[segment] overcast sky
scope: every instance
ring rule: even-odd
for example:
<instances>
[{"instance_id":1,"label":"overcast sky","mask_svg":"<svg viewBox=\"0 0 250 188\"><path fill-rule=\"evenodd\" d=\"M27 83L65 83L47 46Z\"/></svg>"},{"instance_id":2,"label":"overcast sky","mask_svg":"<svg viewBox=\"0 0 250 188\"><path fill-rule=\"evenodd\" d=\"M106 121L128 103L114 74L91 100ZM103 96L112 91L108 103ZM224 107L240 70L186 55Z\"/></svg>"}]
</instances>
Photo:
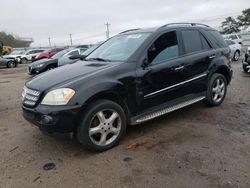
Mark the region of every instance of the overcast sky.
<instances>
[{"instance_id":1,"label":"overcast sky","mask_svg":"<svg viewBox=\"0 0 250 188\"><path fill-rule=\"evenodd\" d=\"M205 23L217 28L224 17L239 15L243 9L250 7L250 0L171 0L92 0L27 0L2 0L0 4L0 30L6 31L24 37L31 37L35 40L32 46L48 46L48 37L51 37L51 41L52 45L66 45L70 44L69 35L72 32L73 44L96 42L105 39L105 35L106 29L104 24L109 21L111 36L124 30L134 28L159 26L166 23L175 22L184 22L189 21Z\"/></svg>"}]
</instances>

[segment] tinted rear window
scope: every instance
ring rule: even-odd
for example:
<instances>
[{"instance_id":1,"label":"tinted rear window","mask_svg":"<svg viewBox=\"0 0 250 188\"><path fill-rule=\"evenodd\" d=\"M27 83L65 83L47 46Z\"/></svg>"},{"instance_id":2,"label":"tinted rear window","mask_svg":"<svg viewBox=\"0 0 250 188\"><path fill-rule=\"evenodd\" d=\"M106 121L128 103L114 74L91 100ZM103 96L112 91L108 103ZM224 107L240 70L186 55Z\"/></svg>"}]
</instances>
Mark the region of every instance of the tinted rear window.
<instances>
[{"instance_id":1,"label":"tinted rear window","mask_svg":"<svg viewBox=\"0 0 250 188\"><path fill-rule=\"evenodd\" d=\"M195 30L184 30L186 31L181 31L183 39L185 50L186 53L191 53L203 50L203 47L199 31Z\"/></svg>"},{"instance_id":2,"label":"tinted rear window","mask_svg":"<svg viewBox=\"0 0 250 188\"><path fill-rule=\"evenodd\" d=\"M208 35L209 39L213 44L216 48L220 48L227 47L227 45L224 39L220 34L218 31L214 30L207 30L206 34Z\"/></svg>"}]
</instances>

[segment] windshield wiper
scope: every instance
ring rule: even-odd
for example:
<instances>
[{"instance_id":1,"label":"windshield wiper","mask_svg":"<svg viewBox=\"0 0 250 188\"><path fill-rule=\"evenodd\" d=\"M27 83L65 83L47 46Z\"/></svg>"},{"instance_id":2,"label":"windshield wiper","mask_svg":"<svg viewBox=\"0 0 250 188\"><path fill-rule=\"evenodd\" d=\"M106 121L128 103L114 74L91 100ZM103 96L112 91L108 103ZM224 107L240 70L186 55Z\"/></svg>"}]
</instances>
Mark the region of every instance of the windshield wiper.
<instances>
[{"instance_id":1,"label":"windshield wiper","mask_svg":"<svg viewBox=\"0 0 250 188\"><path fill-rule=\"evenodd\" d=\"M100 58L90 58L86 60L94 60L106 62L111 62L111 60Z\"/></svg>"}]
</instances>

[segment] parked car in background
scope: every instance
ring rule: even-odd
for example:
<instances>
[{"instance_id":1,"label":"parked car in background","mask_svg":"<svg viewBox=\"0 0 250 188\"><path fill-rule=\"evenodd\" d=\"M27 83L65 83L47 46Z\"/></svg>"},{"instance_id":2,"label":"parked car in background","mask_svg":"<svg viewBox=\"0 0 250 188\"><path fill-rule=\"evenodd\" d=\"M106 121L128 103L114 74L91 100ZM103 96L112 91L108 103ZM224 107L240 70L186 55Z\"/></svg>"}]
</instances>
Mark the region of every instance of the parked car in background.
<instances>
[{"instance_id":1,"label":"parked car in background","mask_svg":"<svg viewBox=\"0 0 250 188\"><path fill-rule=\"evenodd\" d=\"M26 62L33 60L31 59L43 52L47 50L45 49L31 49L26 51L19 57L20 59L20 63L28 63Z\"/></svg>"},{"instance_id":2,"label":"parked car in background","mask_svg":"<svg viewBox=\"0 0 250 188\"><path fill-rule=\"evenodd\" d=\"M25 52L25 50L15 50L8 55L4 55L3 58L5 59L9 59L16 60L19 64L20 62L20 60L21 54L22 56Z\"/></svg>"},{"instance_id":3,"label":"parked car in background","mask_svg":"<svg viewBox=\"0 0 250 188\"><path fill-rule=\"evenodd\" d=\"M79 45L74 48L77 48L86 49L86 51L89 47L89 45Z\"/></svg>"},{"instance_id":4,"label":"parked car in background","mask_svg":"<svg viewBox=\"0 0 250 188\"><path fill-rule=\"evenodd\" d=\"M234 61L238 61L240 57L241 53L241 44L234 42L236 41L230 40L225 40L229 47L230 47L231 53L231 57L232 57Z\"/></svg>"},{"instance_id":5,"label":"parked car in background","mask_svg":"<svg viewBox=\"0 0 250 188\"><path fill-rule=\"evenodd\" d=\"M225 37L223 38L226 39L231 40L237 43L242 44L242 40L240 35L236 34L226 34L221 36Z\"/></svg>"},{"instance_id":6,"label":"parked car in background","mask_svg":"<svg viewBox=\"0 0 250 188\"><path fill-rule=\"evenodd\" d=\"M73 49L71 48L60 51L50 58L47 58L36 61L28 65L28 73L31 75L35 74L39 74L48 70L54 69L54 68L58 67L58 59L64 57L66 57L74 55L79 55L79 54L81 50L76 48Z\"/></svg>"},{"instance_id":7,"label":"parked car in background","mask_svg":"<svg viewBox=\"0 0 250 188\"><path fill-rule=\"evenodd\" d=\"M245 57L242 62L243 70L244 72L249 73L250 73L250 47L248 47L246 53L245 52Z\"/></svg>"},{"instance_id":8,"label":"parked car in background","mask_svg":"<svg viewBox=\"0 0 250 188\"><path fill-rule=\"evenodd\" d=\"M87 149L98 152L107 150L115 146L125 134L127 125L134 125L145 122L173 111L201 101L210 106L218 106L224 101L227 91L227 87L232 77L230 50L219 32L206 25L190 23L173 24L167 24L159 28L129 30L112 37L87 56L84 62L79 62L50 71L34 78L25 84L22 95L22 106L24 118L36 125L43 131L64 133L73 132L80 143Z\"/></svg>"},{"instance_id":9,"label":"parked car in background","mask_svg":"<svg viewBox=\"0 0 250 188\"><path fill-rule=\"evenodd\" d=\"M14 68L17 67L18 63L15 59L9 59L1 58L0 56L0 67Z\"/></svg>"},{"instance_id":10,"label":"parked car in background","mask_svg":"<svg viewBox=\"0 0 250 188\"><path fill-rule=\"evenodd\" d=\"M85 51L81 50L83 51L79 56L78 54L76 55L67 56L60 58L59 58L58 62L58 66L63 66L67 64L72 64L78 61L79 60L83 60L99 46L100 45L95 45L91 47Z\"/></svg>"},{"instance_id":11,"label":"parked car in background","mask_svg":"<svg viewBox=\"0 0 250 188\"><path fill-rule=\"evenodd\" d=\"M65 48L53 48L55 49L51 49L43 52L35 56L35 58L31 61L36 61L37 60L46 58L50 58L56 54L57 53L63 50L65 50Z\"/></svg>"}]
</instances>

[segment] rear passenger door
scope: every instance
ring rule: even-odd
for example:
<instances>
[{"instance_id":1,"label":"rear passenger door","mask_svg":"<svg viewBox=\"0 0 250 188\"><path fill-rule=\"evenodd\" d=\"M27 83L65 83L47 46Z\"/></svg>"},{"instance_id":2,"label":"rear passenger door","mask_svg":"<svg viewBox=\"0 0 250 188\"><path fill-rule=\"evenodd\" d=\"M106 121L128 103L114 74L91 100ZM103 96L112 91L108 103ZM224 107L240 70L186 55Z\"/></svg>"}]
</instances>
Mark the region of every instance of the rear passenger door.
<instances>
[{"instance_id":1,"label":"rear passenger door","mask_svg":"<svg viewBox=\"0 0 250 188\"><path fill-rule=\"evenodd\" d=\"M206 80L208 72L208 68L211 62L216 56L216 51L214 50L209 42L201 32L197 29L182 29L181 31L183 52L183 57L185 57L185 82L186 82L185 86L187 89L188 93L199 93L206 90L207 89L207 85Z\"/></svg>"}]
</instances>

